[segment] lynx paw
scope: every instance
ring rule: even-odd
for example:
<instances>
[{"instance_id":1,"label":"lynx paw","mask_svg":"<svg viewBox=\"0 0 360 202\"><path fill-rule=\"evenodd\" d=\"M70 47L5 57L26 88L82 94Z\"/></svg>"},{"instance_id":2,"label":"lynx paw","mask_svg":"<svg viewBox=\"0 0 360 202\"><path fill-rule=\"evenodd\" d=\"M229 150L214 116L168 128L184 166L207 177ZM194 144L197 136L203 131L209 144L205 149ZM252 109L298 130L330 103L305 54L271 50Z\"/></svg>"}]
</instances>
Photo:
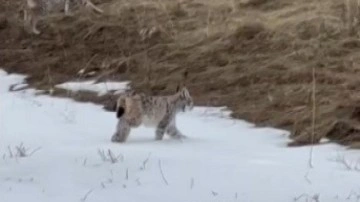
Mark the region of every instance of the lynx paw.
<instances>
[{"instance_id":1,"label":"lynx paw","mask_svg":"<svg viewBox=\"0 0 360 202\"><path fill-rule=\"evenodd\" d=\"M116 134L114 134L111 139L112 142L124 142L124 138L122 138Z\"/></svg>"}]
</instances>

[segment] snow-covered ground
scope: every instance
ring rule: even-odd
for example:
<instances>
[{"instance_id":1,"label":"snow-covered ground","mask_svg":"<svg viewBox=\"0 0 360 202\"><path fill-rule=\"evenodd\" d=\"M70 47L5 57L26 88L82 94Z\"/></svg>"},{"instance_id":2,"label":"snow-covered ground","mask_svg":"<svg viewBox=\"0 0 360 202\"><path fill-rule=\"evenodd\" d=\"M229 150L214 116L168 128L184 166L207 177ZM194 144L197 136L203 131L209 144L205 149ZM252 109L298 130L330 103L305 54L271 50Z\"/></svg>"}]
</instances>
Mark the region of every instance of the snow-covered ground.
<instances>
[{"instance_id":1,"label":"snow-covered ground","mask_svg":"<svg viewBox=\"0 0 360 202\"><path fill-rule=\"evenodd\" d=\"M0 72L0 162L0 202L73 202L77 201L98 202L220 202L271 202L316 201L326 202L337 201L356 201L360 199L360 172L357 168L357 162L360 152L347 150L339 146L330 144L313 147L312 169L309 165L310 147L290 148L285 147L287 140L285 131L268 128L255 128L252 124L228 118L228 113L216 108L206 108L198 107L192 112L180 114L178 118L178 126L189 138L183 141L168 139L159 142L154 141L154 131L143 127L133 130L128 141L123 144L113 143L109 140L115 129L116 121L114 113L104 111L101 106L88 103L77 103L68 99L63 99L46 96L34 96L34 90L29 90L9 93L7 89L11 84L20 83L24 77L17 75L8 75L4 72ZM29 150L25 151L31 155L24 157L15 157L17 153L15 147L21 144ZM116 162L110 162L102 159L98 151L103 151L106 158L110 149Z\"/></svg>"},{"instance_id":2,"label":"snow-covered ground","mask_svg":"<svg viewBox=\"0 0 360 202\"><path fill-rule=\"evenodd\" d=\"M123 91L125 90L129 87L127 86L129 82L107 82L95 83L94 79L89 81L77 82L69 82L61 84L56 85L56 87L64 89L69 89L74 92L83 90L84 91L90 91L97 92L99 96L100 95L104 95L105 94L109 91Z\"/></svg>"}]
</instances>

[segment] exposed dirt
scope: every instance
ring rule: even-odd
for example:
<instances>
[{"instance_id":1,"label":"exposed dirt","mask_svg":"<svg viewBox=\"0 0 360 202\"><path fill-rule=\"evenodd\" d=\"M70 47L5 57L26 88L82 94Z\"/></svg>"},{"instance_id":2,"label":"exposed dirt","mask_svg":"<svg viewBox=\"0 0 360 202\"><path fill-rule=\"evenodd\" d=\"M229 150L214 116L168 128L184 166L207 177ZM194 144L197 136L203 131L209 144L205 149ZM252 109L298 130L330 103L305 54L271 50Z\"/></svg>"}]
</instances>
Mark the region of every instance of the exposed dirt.
<instances>
[{"instance_id":1,"label":"exposed dirt","mask_svg":"<svg viewBox=\"0 0 360 202\"><path fill-rule=\"evenodd\" d=\"M105 79L116 80L130 79L132 88L139 91L155 94L165 94L173 92L179 83L185 82L198 105L227 106L233 111L233 117L240 118L263 125L283 128L292 131L290 146L316 144L323 136L334 142L356 148L360 143L360 108L359 104L360 74L360 40L356 31L358 26L348 30L345 17L346 9L340 0L329 0L312 1L306 0L291 1L287 0L255 0L221 1L187 0L177 1L133 0L93 1L106 11L104 16L85 12L77 12L72 16L54 15L41 22L39 28L43 33L37 36L28 33L23 30L18 0L0 0L0 11L6 14L0 15L0 65L10 72L24 73L29 75L28 82L34 87L47 90L52 89L54 85L70 80L79 80L91 77L100 81ZM70 96L80 101L90 101L105 105L108 110L114 98L111 94L101 97L85 92L74 95L56 88L53 95L62 96ZM182 74L186 70L189 74L187 81L182 81ZM84 74L78 75L79 70L85 70ZM95 75L89 76L89 71Z\"/></svg>"}]
</instances>

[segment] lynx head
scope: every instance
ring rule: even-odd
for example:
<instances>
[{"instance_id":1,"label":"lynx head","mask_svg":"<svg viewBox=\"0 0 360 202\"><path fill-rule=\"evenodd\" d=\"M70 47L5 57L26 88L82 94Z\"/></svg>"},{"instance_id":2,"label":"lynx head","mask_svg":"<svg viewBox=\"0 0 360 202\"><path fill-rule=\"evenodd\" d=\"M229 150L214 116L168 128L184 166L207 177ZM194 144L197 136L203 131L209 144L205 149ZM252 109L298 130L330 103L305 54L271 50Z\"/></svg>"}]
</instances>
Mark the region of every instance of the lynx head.
<instances>
[{"instance_id":1,"label":"lynx head","mask_svg":"<svg viewBox=\"0 0 360 202\"><path fill-rule=\"evenodd\" d=\"M176 93L178 96L178 97L176 106L178 110L180 110L184 112L187 110L192 110L194 106L193 100L187 88L183 86L183 87L178 86L176 91L178 92Z\"/></svg>"}]
</instances>

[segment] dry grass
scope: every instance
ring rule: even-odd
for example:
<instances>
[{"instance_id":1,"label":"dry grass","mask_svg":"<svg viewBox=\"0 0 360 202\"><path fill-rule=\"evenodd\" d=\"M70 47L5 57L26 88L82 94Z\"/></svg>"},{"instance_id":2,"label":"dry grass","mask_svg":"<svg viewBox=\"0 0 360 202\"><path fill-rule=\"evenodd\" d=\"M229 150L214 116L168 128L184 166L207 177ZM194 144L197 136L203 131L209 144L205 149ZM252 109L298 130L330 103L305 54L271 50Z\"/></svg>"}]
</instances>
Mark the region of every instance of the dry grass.
<instances>
[{"instance_id":1,"label":"dry grass","mask_svg":"<svg viewBox=\"0 0 360 202\"><path fill-rule=\"evenodd\" d=\"M118 80L130 78L132 87L136 90L158 94L172 93L180 80L184 71L189 71L187 84L195 99L197 105L226 105L234 112L232 117L241 118L260 124L284 128L292 131L292 145L316 144L323 136L338 143L356 145L359 136L358 91L359 85L360 41L358 37L359 23L359 15L357 1L322 0L317 1L303 0L294 1L282 0L229 0L223 1L181 0L126 0L98 1L107 14L103 16L89 14L83 15L77 14L71 17L54 16L41 24L43 34L39 36L28 35L21 28L21 21L15 16L0 17L0 64L12 72L26 73L31 75L28 80L33 86L44 89L51 89L52 85L72 79L84 79L77 73L82 70L83 74L100 80L107 79ZM89 100L103 104L107 101L110 95L100 98L88 93L79 95L75 98L84 102ZM54 95L69 96L62 91L55 88ZM15 8L8 6L7 11ZM152 78L149 86L148 77Z\"/></svg>"}]
</instances>

